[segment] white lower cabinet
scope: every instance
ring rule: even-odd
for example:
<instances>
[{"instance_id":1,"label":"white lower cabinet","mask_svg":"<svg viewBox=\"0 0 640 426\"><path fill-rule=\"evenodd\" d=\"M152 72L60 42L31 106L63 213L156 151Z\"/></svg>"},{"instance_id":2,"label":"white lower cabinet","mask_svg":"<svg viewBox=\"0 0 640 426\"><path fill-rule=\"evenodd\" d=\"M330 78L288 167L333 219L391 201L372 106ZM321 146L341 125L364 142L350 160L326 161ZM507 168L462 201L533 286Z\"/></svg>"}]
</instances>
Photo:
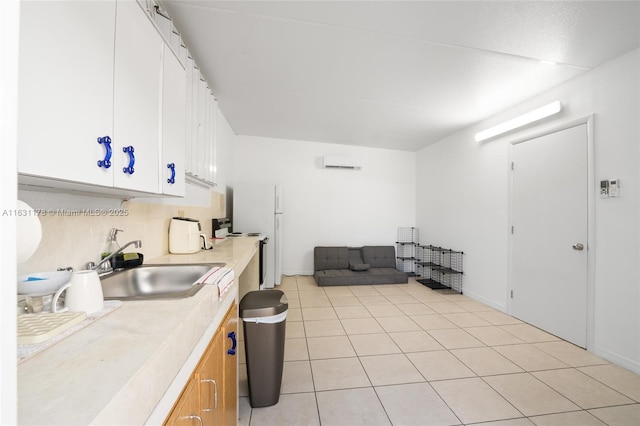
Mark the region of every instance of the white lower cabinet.
<instances>
[{"instance_id":1,"label":"white lower cabinet","mask_svg":"<svg viewBox=\"0 0 640 426\"><path fill-rule=\"evenodd\" d=\"M137 2L122 0L21 2L19 84L18 172L20 184L100 192L161 194L184 195L184 187L163 185L171 176L166 163L175 163L177 177L184 168L184 140L185 76L180 64L171 63L170 59L175 59L169 50L164 55L165 43ZM165 85L163 75L172 81Z\"/></svg>"}]
</instances>

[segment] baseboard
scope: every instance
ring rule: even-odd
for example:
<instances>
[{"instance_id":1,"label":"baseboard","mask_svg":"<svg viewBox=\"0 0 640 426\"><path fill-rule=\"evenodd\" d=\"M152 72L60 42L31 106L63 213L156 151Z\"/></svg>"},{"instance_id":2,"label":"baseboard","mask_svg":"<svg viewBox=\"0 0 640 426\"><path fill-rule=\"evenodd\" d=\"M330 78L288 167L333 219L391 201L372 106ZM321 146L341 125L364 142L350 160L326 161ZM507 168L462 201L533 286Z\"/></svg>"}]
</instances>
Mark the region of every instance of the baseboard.
<instances>
[{"instance_id":1,"label":"baseboard","mask_svg":"<svg viewBox=\"0 0 640 426\"><path fill-rule=\"evenodd\" d=\"M634 360L597 345L592 348L588 348L588 351L617 365L640 375L640 361ZM463 294L473 299L505 313L509 315L505 306L498 304L492 302L472 292L466 291L463 287Z\"/></svg>"},{"instance_id":2,"label":"baseboard","mask_svg":"<svg viewBox=\"0 0 640 426\"><path fill-rule=\"evenodd\" d=\"M475 300L504 313L507 313L507 307L503 305L496 303L481 296L471 291L466 290L463 286L462 290L463 294Z\"/></svg>"},{"instance_id":3,"label":"baseboard","mask_svg":"<svg viewBox=\"0 0 640 426\"><path fill-rule=\"evenodd\" d=\"M310 276L314 275L314 272L312 271L286 271L288 272L283 272L282 276L298 276L296 275Z\"/></svg>"},{"instance_id":4,"label":"baseboard","mask_svg":"<svg viewBox=\"0 0 640 426\"><path fill-rule=\"evenodd\" d=\"M591 352L597 356L601 357L617 365L632 371L637 374L640 374L640 361L627 358L600 346L596 345Z\"/></svg>"}]
</instances>

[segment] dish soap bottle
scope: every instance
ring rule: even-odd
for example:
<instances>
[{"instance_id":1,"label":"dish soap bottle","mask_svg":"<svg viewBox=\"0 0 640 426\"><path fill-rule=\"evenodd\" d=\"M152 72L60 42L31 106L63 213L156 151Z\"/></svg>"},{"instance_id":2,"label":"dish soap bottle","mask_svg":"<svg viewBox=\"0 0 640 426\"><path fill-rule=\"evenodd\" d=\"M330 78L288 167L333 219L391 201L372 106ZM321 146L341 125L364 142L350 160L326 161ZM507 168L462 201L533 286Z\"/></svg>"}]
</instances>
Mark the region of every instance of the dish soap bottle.
<instances>
[{"instance_id":1,"label":"dish soap bottle","mask_svg":"<svg viewBox=\"0 0 640 426\"><path fill-rule=\"evenodd\" d=\"M112 228L109 233L105 246L101 254L101 259L103 259L120 249L120 247L117 241L117 233L123 231L115 228ZM110 262L113 266L114 260L115 259L111 259Z\"/></svg>"}]
</instances>

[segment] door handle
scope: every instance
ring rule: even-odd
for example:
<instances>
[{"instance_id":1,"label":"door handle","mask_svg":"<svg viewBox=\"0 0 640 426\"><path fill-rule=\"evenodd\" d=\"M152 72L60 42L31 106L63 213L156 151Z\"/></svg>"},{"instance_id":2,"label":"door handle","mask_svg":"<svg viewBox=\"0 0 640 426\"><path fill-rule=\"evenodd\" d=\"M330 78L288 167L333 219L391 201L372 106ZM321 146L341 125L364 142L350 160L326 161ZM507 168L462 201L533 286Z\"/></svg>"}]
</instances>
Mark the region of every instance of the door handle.
<instances>
[{"instance_id":1,"label":"door handle","mask_svg":"<svg viewBox=\"0 0 640 426\"><path fill-rule=\"evenodd\" d=\"M126 174L133 174L134 172L135 157L134 154L134 147L132 146L122 147L123 152L128 154L129 156L129 164L128 166L123 168L123 172Z\"/></svg>"},{"instance_id":2,"label":"door handle","mask_svg":"<svg viewBox=\"0 0 640 426\"><path fill-rule=\"evenodd\" d=\"M184 416L179 418L179 420L185 419L190 420L197 420L199 425L199 426L203 426L203 422L201 417L196 415L187 415L189 416Z\"/></svg>"},{"instance_id":3,"label":"door handle","mask_svg":"<svg viewBox=\"0 0 640 426\"><path fill-rule=\"evenodd\" d=\"M215 410L218 406L218 389L217 382L213 379L203 379L202 378L201 383L213 383L214 387L214 407L212 408L203 408L202 411L206 412L210 412Z\"/></svg>"},{"instance_id":4,"label":"door handle","mask_svg":"<svg viewBox=\"0 0 640 426\"><path fill-rule=\"evenodd\" d=\"M583 244L579 243L575 243L577 244L573 244L572 247L575 250L582 251L584 248Z\"/></svg>"},{"instance_id":5,"label":"door handle","mask_svg":"<svg viewBox=\"0 0 640 426\"><path fill-rule=\"evenodd\" d=\"M167 179L167 183L170 184L175 184L175 178L176 174L175 169L175 163L168 163L167 166L171 171L171 177Z\"/></svg>"},{"instance_id":6,"label":"door handle","mask_svg":"<svg viewBox=\"0 0 640 426\"><path fill-rule=\"evenodd\" d=\"M233 332L229 332L227 337L231 339L232 341L232 348L228 349L227 352L228 355L236 355L236 345L237 347L236 333L232 331Z\"/></svg>"},{"instance_id":7,"label":"door handle","mask_svg":"<svg viewBox=\"0 0 640 426\"><path fill-rule=\"evenodd\" d=\"M111 167L111 163L110 160L112 155L111 140L109 136L105 136L103 137L98 137L97 142L105 147L105 151L106 150L104 159L97 162L98 167L107 169Z\"/></svg>"}]
</instances>

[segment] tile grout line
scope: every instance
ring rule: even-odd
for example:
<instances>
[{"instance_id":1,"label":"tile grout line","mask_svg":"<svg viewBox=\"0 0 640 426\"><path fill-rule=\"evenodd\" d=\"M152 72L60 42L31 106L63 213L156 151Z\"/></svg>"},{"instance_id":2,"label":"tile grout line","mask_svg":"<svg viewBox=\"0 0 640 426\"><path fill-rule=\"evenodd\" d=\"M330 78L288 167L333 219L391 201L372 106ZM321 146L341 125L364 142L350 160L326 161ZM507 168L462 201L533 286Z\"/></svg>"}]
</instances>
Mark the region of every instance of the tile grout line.
<instances>
[{"instance_id":1,"label":"tile grout line","mask_svg":"<svg viewBox=\"0 0 640 426\"><path fill-rule=\"evenodd\" d=\"M612 407L627 406L637 405L639 402L587 373L580 370L578 368L603 365L609 365L611 363L579 365L575 366L571 365L567 365L566 367L548 368L537 370L532 370L526 369L500 352L495 350L495 347L500 347L520 345L530 346L541 351L546 355L562 364L566 364L563 360L539 347L535 345L539 343L564 342L564 340L524 341L521 343L513 343L490 345L479 339L459 325L454 323L456 329L461 330L480 342L484 346L478 346L484 348L489 348L499 355L524 371L499 374L493 374L481 376L476 372L462 359L456 356L451 350L464 349L466 348L447 348L426 329L416 322L411 315L400 309L398 305L407 304L409 303L395 303L386 296L397 296L394 294L388 295L379 292L377 288L374 288L378 294L386 299L390 305L400 310L402 314L394 316L404 317L419 327L420 331L425 333L442 346L444 350L470 370L474 374L474 378L478 378L517 412L523 417L515 417L512 419L521 418L529 419L531 418L564 413L581 412L585 412L595 419L602 421L600 418L589 412L589 410ZM505 396L490 385L484 378L503 375L514 375L516 374L527 374L536 380L552 390L557 394L571 402L581 409L577 410L562 411L557 413L547 413L528 417L508 400ZM601 407L583 408L570 398L554 388L547 384L531 373L547 371L563 370L567 370L571 369L587 377L604 386L612 391L625 397L631 402L625 404L605 405ZM367 355L359 355L355 348L352 340L352 336L359 335L365 335L371 333L348 333L342 321L349 318L340 318L337 312L336 307L343 307L335 305L325 288L322 288L324 296L329 300L329 307L331 307L345 336L349 342L361 367L365 373L370 386L339 389L334 390L361 389L372 388L376 396L378 402L382 407L388 420L392 424L391 418L374 385L369 374L365 368L361 358ZM383 334L394 343L401 353L409 362L412 367L416 369L424 381L414 383L427 383L431 389L435 392L438 397L457 419L463 423L456 413L442 397L432 385L432 382L446 381L456 379L449 379L429 381L406 354L416 353L417 351L407 352L391 337L391 332L384 328L378 317L374 316L365 303L360 297L368 297L366 296L359 296L352 292L360 304L355 306L363 306L365 309L382 330L381 334ZM330 392L335 389L329 389L325 391L317 391L315 387L315 379L311 363L312 363L308 337L306 331L305 322L311 321L304 318L302 303L300 304L301 316L301 320L303 324L304 335L313 390L316 404L316 409L319 421L321 425L320 408L318 401L318 392ZM501 324L486 320L490 325L476 326L475 327L493 327L502 331L518 339L522 339L512 332L504 329ZM429 303L419 299L415 299L412 293L408 293L405 289L399 288L399 290L414 298L416 302L430 309ZM466 307L458 305L463 311L462 313L469 313L476 317L485 320L480 316L475 314L474 311L469 311ZM452 312L434 312L434 315L438 315L446 319L445 315ZM446 302L456 304L455 299L446 298ZM383 354L374 354L370 356L384 356L389 354L381 353ZM397 386L398 384L379 385L380 387L389 386ZM340 294L332 297L346 297L348 296ZM300 292L297 281L296 282L296 291ZM426 351L418 351L417 352L433 352L430 350ZM472 325L465 328L475 328ZM329 357L325 359L333 359L336 357ZM443 303L441 302L429 302L432 303ZM315 336L318 337L328 337L326 336ZM528 325L532 326L526 323L519 323ZM297 393L306 393L304 392L294 392ZM401 383L401 385L410 383Z\"/></svg>"},{"instance_id":2,"label":"tile grout line","mask_svg":"<svg viewBox=\"0 0 640 426\"><path fill-rule=\"evenodd\" d=\"M304 315L302 311L302 305L301 308L301 316L303 324L303 330L307 349L309 370L311 377L311 385L313 390L314 398L316 409L317 417L319 425L322 425L322 420L320 410L320 406L316 389L314 373L312 365L311 355L310 351L308 338L305 325ZM299 288L297 285L297 278L296 280L296 286L299 294Z\"/></svg>"}]
</instances>

